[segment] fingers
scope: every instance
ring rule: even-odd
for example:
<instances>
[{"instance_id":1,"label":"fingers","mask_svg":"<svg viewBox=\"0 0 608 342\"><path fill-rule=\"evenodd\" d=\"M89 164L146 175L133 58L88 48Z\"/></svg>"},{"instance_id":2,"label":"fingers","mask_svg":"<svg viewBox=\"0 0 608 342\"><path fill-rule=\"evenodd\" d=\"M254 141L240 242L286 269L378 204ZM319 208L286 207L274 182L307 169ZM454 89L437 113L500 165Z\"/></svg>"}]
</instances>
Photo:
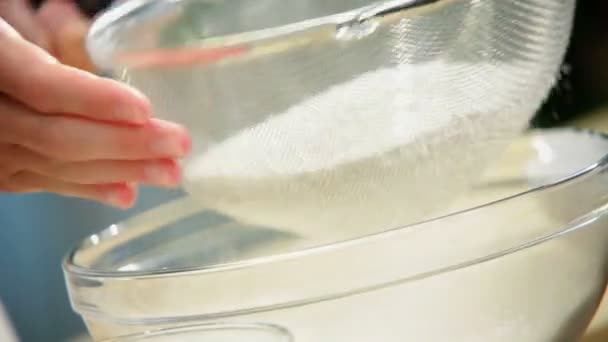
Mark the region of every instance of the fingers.
<instances>
[{"instance_id":1,"label":"fingers","mask_svg":"<svg viewBox=\"0 0 608 342\"><path fill-rule=\"evenodd\" d=\"M97 160L86 162L61 162L48 158L21 146L8 144L0 144L0 178L10 178L15 174L25 170L33 172L52 178L72 183L83 184L98 184L131 182L171 188L177 186L181 179L181 171L176 161L171 159L143 160L126 161L118 160Z\"/></svg>"},{"instance_id":2,"label":"fingers","mask_svg":"<svg viewBox=\"0 0 608 342\"><path fill-rule=\"evenodd\" d=\"M102 78L81 70L61 64L40 48L22 39L5 25L0 25L0 76L0 92L16 99L30 107L42 113L53 114L64 113L92 118L97 120L127 122L137 124L145 123L149 119L150 109L150 103L146 98L134 89L113 80Z\"/></svg>"},{"instance_id":3,"label":"fingers","mask_svg":"<svg viewBox=\"0 0 608 342\"><path fill-rule=\"evenodd\" d=\"M150 118L150 103L142 94L121 83L99 77L79 69L93 70L84 50L84 35L88 27L88 21L79 14L71 1L49 1L49 12L65 21L51 37L43 37L44 11L36 19L26 0L0 1L0 191L21 192L47 191L99 201L122 208L131 207L136 197L135 183L172 187L178 184L181 176L177 160L189 152L191 142L186 130L181 126L160 120ZM5 15L8 2L21 4L20 11L25 8L27 15ZM61 61L74 67L64 65L35 44L39 44L56 54ZM3 20L3 16L20 31L21 35ZM43 24L39 27L36 20Z\"/></svg>"},{"instance_id":4,"label":"fingers","mask_svg":"<svg viewBox=\"0 0 608 342\"><path fill-rule=\"evenodd\" d=\"M50 167L42 168L42 172L46 175L81 184L96 184L120 182L134 182L170 188L177 186L180 180L181 176L177 163L173 160L150 160L148 161L98 161L56 164Z\"/></svg>"},{"instance_id":5,"label":"fingers","mask_svg":"<svg viewBox=\"0 0 608 342\"><path fill-rule=\"evenodd\" d=\"M61 180L55 179L32 172L26 171L22 171L12 176L10 182L0 183L0 190L16 193L30 193L34 192L47 191L67 196L83 198L105 203L109 205L125 209L133 206L137 194L136 189L133 185L125 183L86 185L66 182Z\"/></svg>"},{"instance_id":6,"label":"fingers","mask_svg":"<svg viewBox=\"0 0 608 342\"><path fill-rule=\"evenodd\" d=\"M151 119L146 124L138 126L130 126L99 122L68 116L51 116L39 115L22 105L9 99L0 97L0 127L2 131L0 138L2 142L24 146L49 158L64 161L119 160L131 160L160 159L164 158L175 159L184 157L190 150L191 142L187 131L179 125L156 119Z\"/></svg>"}]
</instances>

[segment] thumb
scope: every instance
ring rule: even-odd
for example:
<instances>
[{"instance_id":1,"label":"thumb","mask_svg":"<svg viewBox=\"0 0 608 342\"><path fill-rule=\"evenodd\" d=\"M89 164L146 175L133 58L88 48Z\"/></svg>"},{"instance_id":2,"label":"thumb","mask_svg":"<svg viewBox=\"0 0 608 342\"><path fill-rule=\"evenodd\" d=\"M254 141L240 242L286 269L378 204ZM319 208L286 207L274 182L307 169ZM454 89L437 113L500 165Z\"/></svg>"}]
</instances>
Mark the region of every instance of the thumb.
<instances>
[{"instance_id":1,"label":"thumb","mask_svg":"<svg viewBox=\"0 0 608 342\"><path fill-rule=\"evenodd\" d=\"M50 42L45 30L40 24L37 19L34 10L27 0L0 0L0 16L20 34L25 39L43 48L48 51L50 48Z\"/></svg>"},{"instance_id":2,"label":"thumb","mask_svg":"<svg viewBox=\"0 0 608 342\"><path fill-rule=\"evenodd\" d=\"M58 0L47 0L38 12L38 18L47 31L52 33L51 39L55 56L63 63L83 70L94 71L93 65L88 57L85 47L85 40L90 24L88 18L81 12L74 1Z\"/></svg>"}]
</instances>

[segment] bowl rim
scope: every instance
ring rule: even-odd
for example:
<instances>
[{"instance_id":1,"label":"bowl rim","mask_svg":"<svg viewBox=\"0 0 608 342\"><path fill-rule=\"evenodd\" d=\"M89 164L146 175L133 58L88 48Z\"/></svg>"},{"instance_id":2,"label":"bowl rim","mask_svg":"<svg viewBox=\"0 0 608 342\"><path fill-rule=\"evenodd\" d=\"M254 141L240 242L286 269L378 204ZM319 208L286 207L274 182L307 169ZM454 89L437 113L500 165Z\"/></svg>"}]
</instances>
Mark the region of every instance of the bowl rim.
<instances>
[{"instance_id":1,"label":"bowl rim","mask_svg":"<svg viewBox=\"0 0 608 342\"><path fill-rule=\"evenodd\" d=\"M241 260L233 262L216 264L208 266L175 268L164 270L127 271L114 271L96 270L73 263L73 258L80 249L88 247L92 236L98 236L94 239L99 241L111 239L115 234L108 234L111 230L115 230L116 224L112 224L96 234L91 235L84 239L69 251L63 258L62 265L65 272L71 275L95 278L134 279L143 279L174 276L176 274L194 274L198 275L231 271L315 255L348 248L354 245L364 244L409 230L419 230L430 224L441 222L447 219L461 216L478 211L485 210L529 196L536 193L556 188L568 183L575 182L584 177L602 171L602 167L608 167L608 152L602 158L575 172L548 183L535 186L527 190L479 205L466 208L413 223L339 241L294 250L290 250L267 256ZM608 142L608 134L588 129L572 128L555 128L553 129L537 129L526 133L531 137L541 135L567 132L597 137ZM128 227L130 221L150 212L159 210L180 200L176 200L141 213L121 222Z\"/></svg>"},{"instance_id":2,"label":"bowl rim","mask_svg":"<svg viewBox=\"0 0 608 342\"><path fill-rule=\"evenodd\" d=\"M235 53L230 48L236 46L247 45L257 41L270 40L329 25L333 30L339 30L341 26L356 22L362 22L371 18L381 18L388 17L395 12L407 8L408 10L429 8L455 1L453 0L368 0L368 4L359 6L352 9L299 20L266 28L238 31L238 32L214 36L213 40L219 39L223 41L220 45L212 43L208 46L221 50L226 47L229 56ZM116 54L115 46L108 44L108 34L113 34L117 25L124 19L135 13L154 6L165 6L161 9L176 8L184 3L197 0L131 0L117 3L96 17L85 38L85 49L95 65L105 71L111 70L118 66L115 62ZM162 49L155 47L152 51L178 51L189 48L185 43L168 49ZM140 27L150 20L138 20L135 26L131 23L128 27Z\"/></svg>"},{"instance_id":3,"label":"bowl rim","mask_svg":"<svg viewBox=\"0 0 608 342\"><path fill-rule=\"evenodd\" d=\"M85 318L96 319L123 324L171 324L209 320L279 310L354 296L475 266L532 248L587 227L600 219L608 216L608 204L605 196L594 200L557 221L539 221L533 217L530 231L510 233L506 229L504 241L498 242L492 230L480 231L475 223L486 222L495 214L510 210L521 210L521 206L537 196L547 199L576 195L608 176L608 154L603 153L592 162L567 175L509 196L420 222L351 239L307 248L295 249L262 257L245 259L230 263L178 269L155 269L143 271L104 271L77 265L70 259L90 240L86 239L68 253L63 261L64 275L73 309ZM221 292L232 297L205 298L203 302L193 301L188 291L169 291L171 300L160 306L145 300L161 288L195 288L199 291L214 290L222 283ZM553 134L575 134L577 138L601 139L602 143L608 143L608 135L582 129L562 128L536 130L523 136L528 140ZM453 237L465 234L486 232L479 242L453 244ZM411 263L404 267L400 259L424 257L433 251L440 251L426 262ZM430 237L435 241L437 229L446 232L437 241L420 250L407 246L423 243ZM302 280L331 275L333 281L311 282L305 287L298 287ZM253 281L260 282L248 290L246 297L232 295L242 293L242 282ZM458 247L437 250L437 243L447 243ZM277 287L294 289L275 297ZM136 307L123 302L127 298L138 302ZM463 225L454 230L444 228L452 224ZM133 287L133 281L147 285ZM105 234L104 239L116 237L111 234ZM176 317L175 308L183 311ZM378 267L378 260L382 261L383 267ZM110 226L101 232L114 229ZM336 273L336 266L343 267Z\"/></svg>"},{"instance_id":4,"label":"bowl rim","mask_svg":"<svg viewBox=\"0 0 608 342\"><path fill-rule=\"evenodd\" d=\"M281 338L283 342L293 342L293 335L286 329L278 325L265 323L235 323L211 322L209 323L204 323L181 325L173 327L152 329L143 332L130 334L102 340L99 342L136 342L148 337L160 337L169 335L196 332L229 331L256 331L271 334L275 337Z\"/></svg>"}]
</instances>

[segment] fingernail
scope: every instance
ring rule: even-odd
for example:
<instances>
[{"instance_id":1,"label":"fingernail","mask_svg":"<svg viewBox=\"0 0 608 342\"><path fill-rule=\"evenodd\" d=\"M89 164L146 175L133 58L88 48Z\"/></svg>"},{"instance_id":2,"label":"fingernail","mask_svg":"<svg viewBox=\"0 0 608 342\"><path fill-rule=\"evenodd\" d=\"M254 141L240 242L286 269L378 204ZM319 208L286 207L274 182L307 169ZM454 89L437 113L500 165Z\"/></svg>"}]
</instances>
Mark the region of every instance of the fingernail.
<instances>
[{"instance_id":1,"label":"fingernail","mask_svg":"<svg viewBox=\"0 0 608 342\"><path fill-rule=\"evenodd\" d=\"M129 105L118 109L115 115L116 119L123 121L127 121L136 124L144 124L150 119L149 113L145 109L137 107L138 106Z\"/></svg>"},{"instance_id":2,"label":"fingernail","mask_svg":"<svg viewBox=\"0 0 608 342\"><path fill-rule=\"evenodd\" d=\"M149 107L150 106L150 102L147 96L139 90L135 88L124 83L123 83L126 87L129 92L135 97L139 99L146 107Z\"/></svg>"},{"instance_id":3,"label":"fingernail","mask_svg":"<svg viewBox=\"0 0 608 342\"><path fill-rule=\"evenodd\" d=\"M160 186L172 187L176 186L179 181L179 170L176 166L169 163L154 162L144 167L145 178L148 183Z\"/></svg>"},{"instance_id":4,"label":"fingernail","mask_svg":"<svg viewBox=\"0 0 608 342\"><path fill-rule=\"evenodd\" d=\"M173 130L173 132L167 133L152 142L150 147L153 152L159 155L169 157L182 157L186 155L190 150L191 142L190 138L187 132L182 128L178 128Z\"/></svg>"},{"instance_id":5,"label":"fingernail","mask_svg":"<svg viewBox=\"0 0 608 342\"><path fill-rule=\"evenodd\" d=\"M142 93L138 90L124 83L119 84L134 97L137 98L136 103L132 102L118 108L116 113L118 118L132 122L138 124L144 124L150 120L151 105L147 97Z\"/></svg>"},{"instance_id":6,"label":"fingernail","mask_svg":"<svg viewBox=\"0 0 608 342\"><path fill-rule=\"evenodd\" d=\"M190 135L186 132L184 132L184 134L182 137L181 144L182 150L184 153L184 155L187 154L191 151L192 143Z\"/></svg>"},{"instance_id":7,"label":"fingernail","mask_svg":"<svg viewBox=\"0 0 608 342\"><path fill-rule=\"evenodd\" d=\"M116 207L125 209L131 207L133 204L135 195L133 189L129 186L116 186L111 189L107 192L105 200L109 204Z\"/></svg>"}]
</instances>

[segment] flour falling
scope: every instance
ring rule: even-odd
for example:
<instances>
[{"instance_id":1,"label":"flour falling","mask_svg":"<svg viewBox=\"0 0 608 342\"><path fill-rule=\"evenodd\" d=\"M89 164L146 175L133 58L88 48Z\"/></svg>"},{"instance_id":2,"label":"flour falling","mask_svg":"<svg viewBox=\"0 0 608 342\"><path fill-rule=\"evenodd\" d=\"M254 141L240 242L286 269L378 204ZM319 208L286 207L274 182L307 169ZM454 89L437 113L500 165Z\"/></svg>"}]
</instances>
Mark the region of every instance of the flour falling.
<instances>
[{"instance_id":1,"label":"flour falling","mask_svg":"<svg viewBox=\"0 0 608 342\"><path fill-rule=\"evenodd\" d=\"M205 153L195 156L185 174L187 189L205 205L247 223L277 228L307 236L319 233L328 238L343 238L376 232L408 224L441 212L474 182L491 158L525 127L553 83L553 78L529 80L525 65L468 64L449 61L436 61L430 63L407 65L376 70L335 86L292 107L209 148Z\"/></svg>"}]
</instances>

